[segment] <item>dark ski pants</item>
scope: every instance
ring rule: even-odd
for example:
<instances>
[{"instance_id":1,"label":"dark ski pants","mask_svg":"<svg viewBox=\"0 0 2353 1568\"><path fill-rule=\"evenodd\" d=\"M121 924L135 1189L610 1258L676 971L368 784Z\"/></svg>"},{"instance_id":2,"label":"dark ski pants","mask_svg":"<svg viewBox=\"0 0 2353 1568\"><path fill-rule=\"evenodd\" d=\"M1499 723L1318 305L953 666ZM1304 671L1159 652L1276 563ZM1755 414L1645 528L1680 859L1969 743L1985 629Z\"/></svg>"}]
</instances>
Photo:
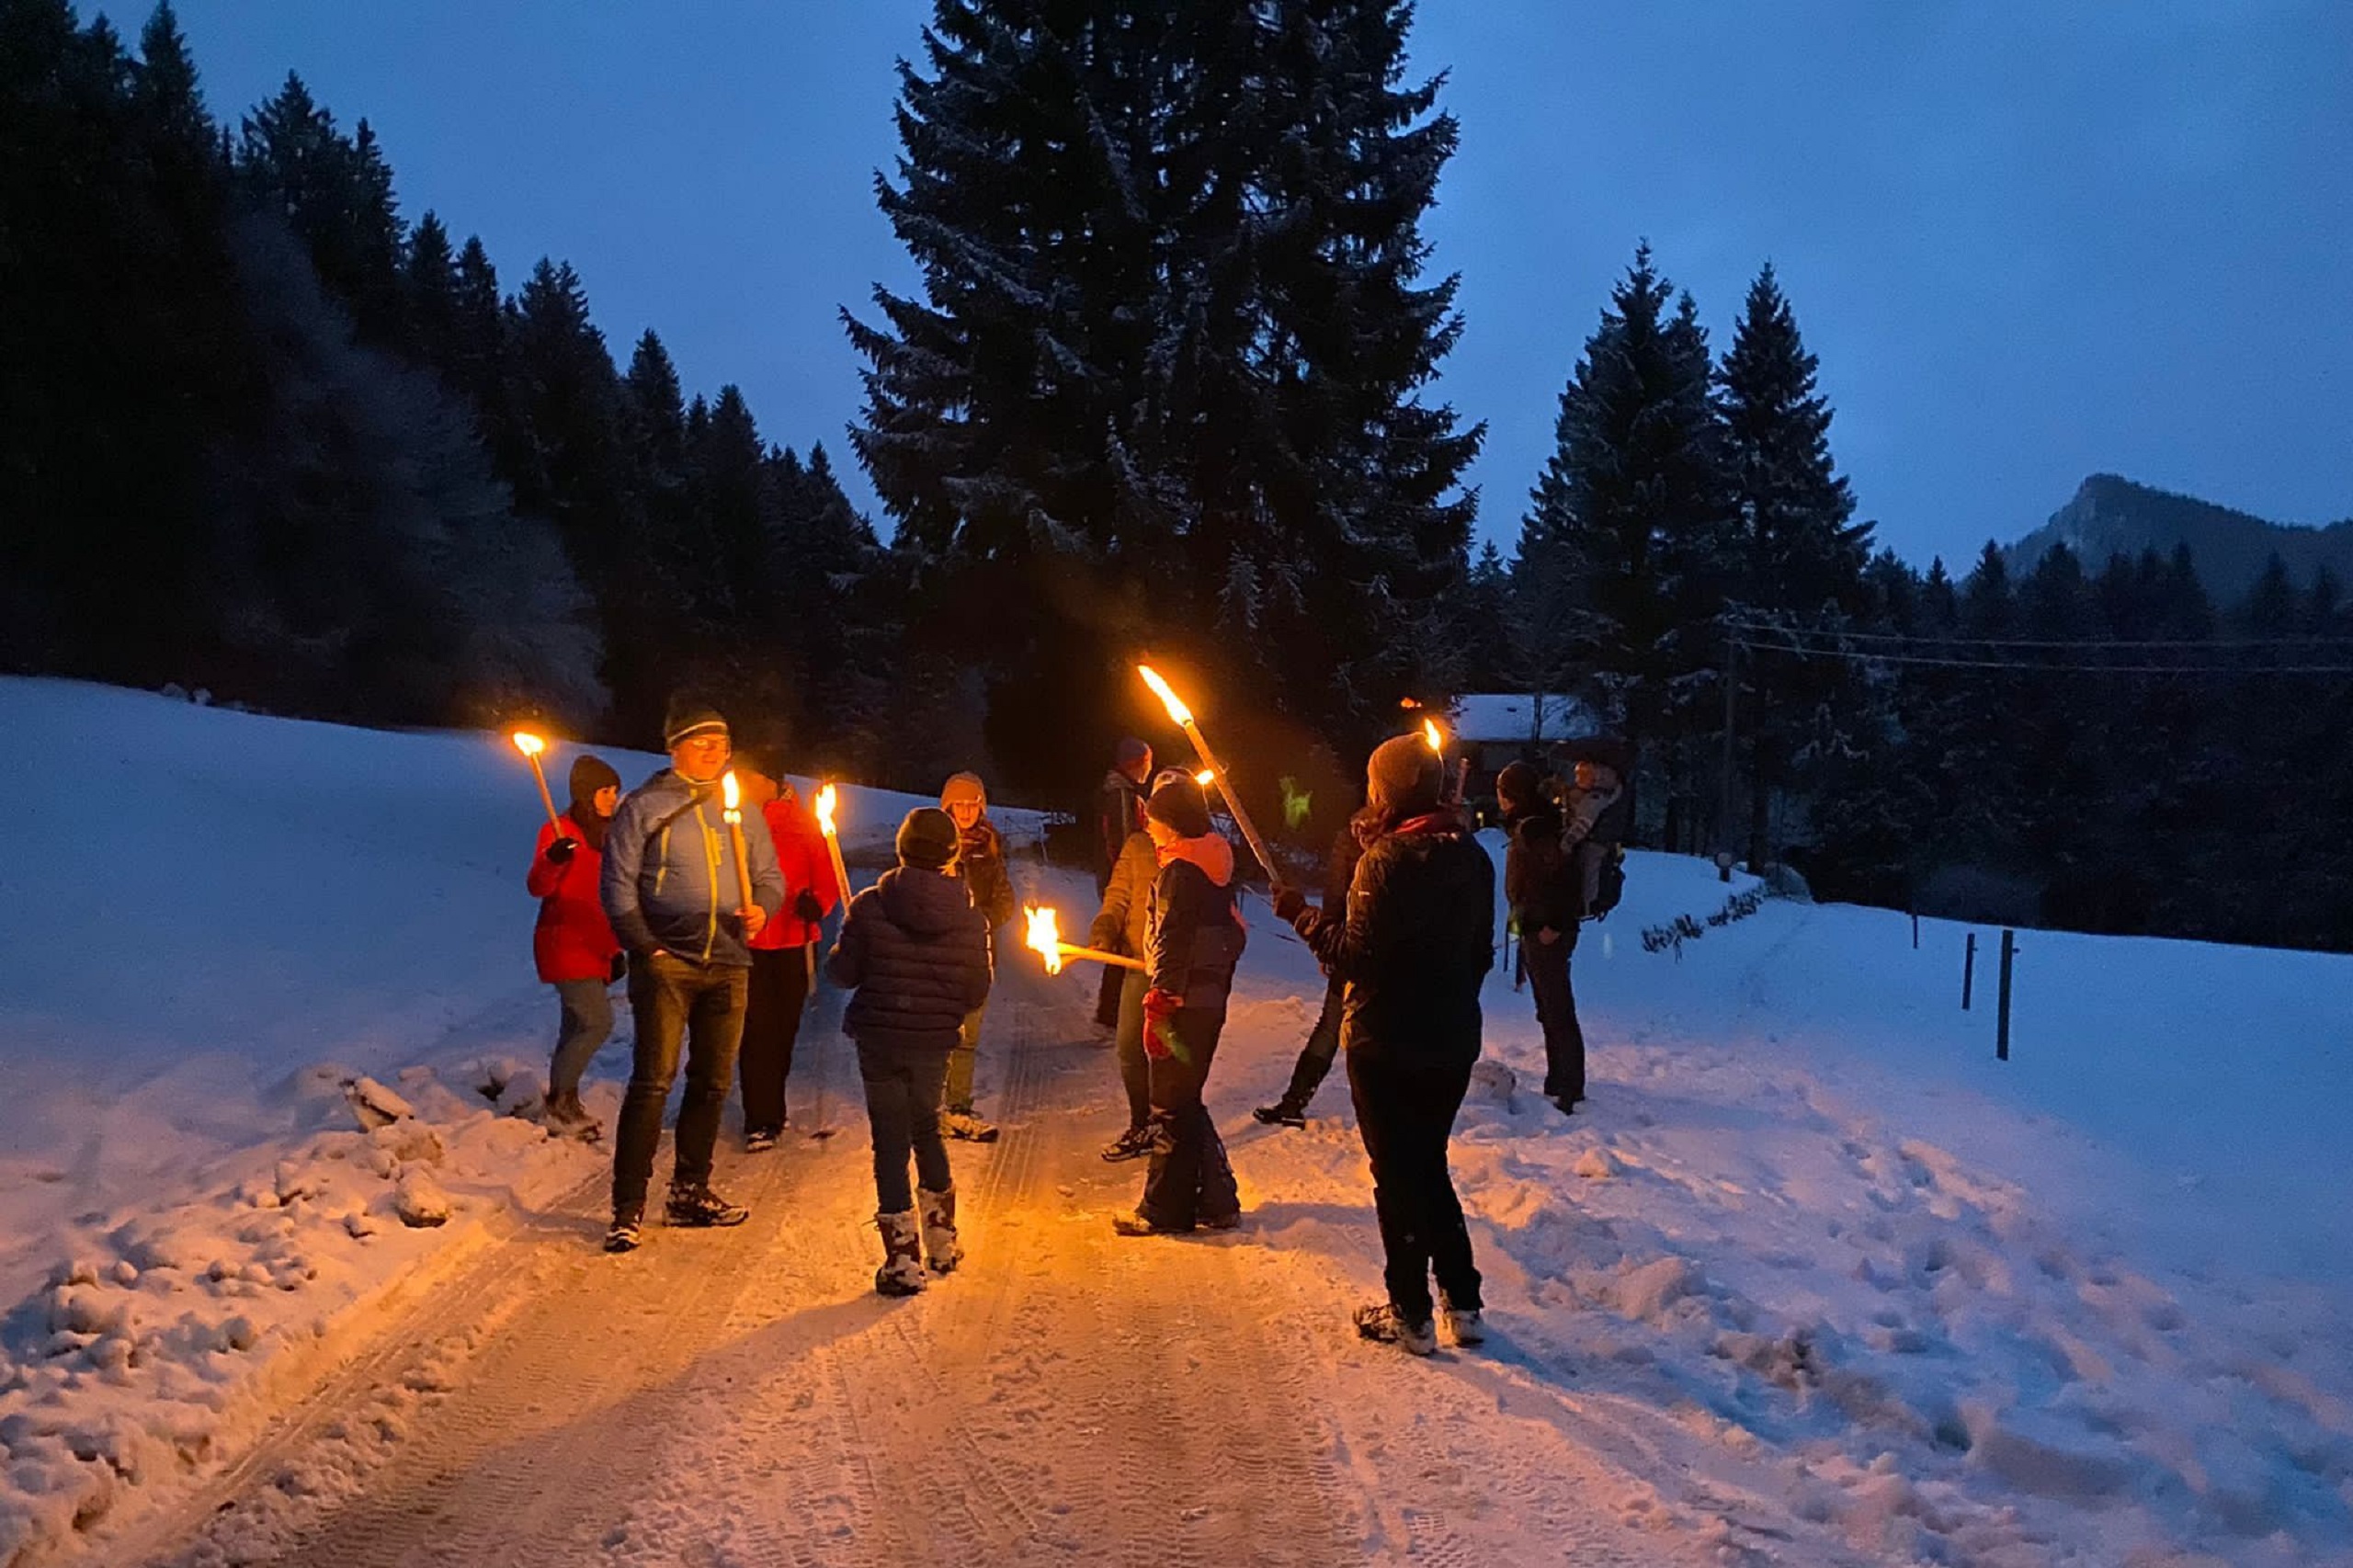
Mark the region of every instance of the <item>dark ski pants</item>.
<instances>
[{"instance_id":1,"label":"dark ski pants","mask_svg":"<svg viewBox=\"0 0 2353 1568\"><path fill-rule=\"evenodd\" d=\"M1533 937L1523 940L1525 966L1543 1036L1548 1069L1542 1093L1548 1097L1574 1102L1584 1097L1586 1086L1586 1044L1577 1015L1571 974L1571 960L1577 943L1577 928L1573 926L1550 945Z\"/></svg>"},{"instance_id":2,"label":"dark ski pants","mask_svg":"<svg viewBox=\"0 0 2353 1568\"><path fill-rule=\"evenodd\" d=\"M809 947L753 951L739 1065L745 1131L781 1128L787 1120L787 1085L810 988Z\"/></svg>"},{"instance_id":3,"label":"dark ski pants","mask_svg":"<svg viewBox=\"0 0 2353 1568\"><path fill-rule=\"evenodd\" d=\"M1352 1051L1347 1058L1347 1074L1361 1135L1371 1167L1376 1210L1386 1256L1385 1279L1390 1301L1407 1319L1420 1324L1432 1317L1431 1275L1457 1310L1481 1307L1481 1278L1473 1262L1471 1241L1448 1166L1448 1140L1470 1080L1471 1065L1402 1064Z\"/></svg>"},{"instance_id":4,"label":"dark ski pants","mask_svg":"<svg viewBox=\"0 0 2353 1568\"><path fill-rule=\"evenodd\" d=\"M1176 1013L1168 1027L1176 1043L1173 1056L1150 1062L1152 1119L1155 1138L1138 1212L1157 1230L1191 1231L1199 1221L1232 1217L1240 1211L1238 1191L1221 1136L1203 1102L1204 1088L1225 1019L1223 1010L1185 1008Z\"/></svg>"},{"instance_id":5,"label":"dark ski pants","mask_svg":"<svg viewBox=\"0 0 2353 1568\"><path fill-rule=\"evenodd\" d=\"M1300 1052L1282 1099L1303 1111L1329 1073L1339 1049L1346 988L1344 982L1330 982L1319 1017Z\"/></svg>"},{"instance_id":6,"label":"dark ski pants","mask_svg":"<svg viewBox=\"0 0 2353 1568\"><path fill-rule=\"evenodd\" d=\"M601 979L554 982L560 1003L559 1039L551 1055L549 1086L551 1096L576 1095L587 1066L612 1032L613 1012L607 982Z\"/></svg>"},{"instance_id":7,"label":"dark ski pants","mask_svg":"<svg viewBox=\"0 0 2353 1568\"><path fill-rule=\"evenodd\" d=\"M634 1063L620 1119L613 1184L615 1210L642 1209L667 1101L685 1049L687 1085L676 1124L673 1187L682 1188L708 1183L719 1126L741 1041L750 971L743 967L696 964L665 953L631 961L630 994L635 1023Z\"/></svg>"},{"instance_id":8,"label":"dark ski pants","mask_svg":"<svg viewBox=\"0 0 2353 1568\"><path fill-rule=\"evenodd\" d=\"M902 1043L860 1041L858 1050L870 1123L879 1211L892 1214L904 1213L915 1207L908 1174L911 1153L921 1187L929 1191L947 1191L953 1181L939 1121L949 1053L944 1045L928 1047Z\"/></svg>"},{"instance_id":9,"label":"dark ski pants","mask_svg":"<svg viewBox=\"0 0 2353 1568\"><path fill-rule=\"evenodd\" d=\"M1096 1014L1097 1022L1104 1027L1116 1028L1120 1026L1123 1003L1124 983L1127 977L1134 972L1114 965L1102 965ZM1098 869L1097 879L1099 904L1109 885L1110 872Z\"/></svg>"},{"instance_id":10,"label":"dark ski pants","mask_svg":"<svg viewBox=\"0 0 2353 1568\"><path fill-rule=\"evenodd\" d=\"M1143 1128L1152 1118L1150 1062L1143 1047L1143 999L1150 986L1144 972L1108 966L1108 972L1121 977L1115 1051L1131 1128Z\"/></svg>"}]
</instances>

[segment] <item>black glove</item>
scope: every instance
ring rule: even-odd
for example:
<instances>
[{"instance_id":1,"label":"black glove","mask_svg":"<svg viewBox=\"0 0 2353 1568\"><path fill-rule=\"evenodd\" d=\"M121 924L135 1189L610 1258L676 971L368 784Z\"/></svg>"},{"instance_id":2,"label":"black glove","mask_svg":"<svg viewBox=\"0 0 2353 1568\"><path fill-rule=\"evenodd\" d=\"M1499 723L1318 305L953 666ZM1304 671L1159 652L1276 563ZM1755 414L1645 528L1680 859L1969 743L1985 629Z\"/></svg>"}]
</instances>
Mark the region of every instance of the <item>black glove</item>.
<instances>
[{"instance_id":1,"label":"black glove","mask_svg":"<svg viewBox=\"0 0 2353 1568\"><path fill-rule=\"evenodd\" d=\"M568 863L579 846L579 841L567 835L554 838L544 852L545 858L551 864L561 865Z\"/></svg>"},{"instance_id":2,"label":"black glove","mask_svg":"<svg viewBox=\"0 0 2353 1568\"><path fill-rule=\"evenodd\" d=\"M618 983L626 977L628 966L626 952L617 952L612 958L608 977L608 983Z\"/></svg>"},{"instance_id":3,"label":"black glove","mask_svg":"<svg viewBox=\"0 0 2353 1568\"><path fill-rule=\"evenodd\" d=\"M1090 929L1087 945L1099 950L1120 952L1123 945L1124 932L1120 923L1108 915L1098 917Z\"/></svg>"},{"instance_id":4,"label":"black glove","mask_svg":"<svg viewBox=\"0 0 2353 1568\"><path fill-rule=\"evenodd\" d=\"M1278 917L1287 923L1295 923L1309 906L1305 894L1296 888L1286 885L1278 885L1272 891L1272 905Z\"/></svg>"},{"instance_id":5,"label":"black glove","mask_svg":"<svg viewBox=\"0 0 2353 1568\"><path fill-rule=\"evenodd\" d=\"M797 894L794 903L794 913L801 920L811 925L822 924L825 913L824 905L812 890L803 889Z\"/></svg>"}]
</instances>

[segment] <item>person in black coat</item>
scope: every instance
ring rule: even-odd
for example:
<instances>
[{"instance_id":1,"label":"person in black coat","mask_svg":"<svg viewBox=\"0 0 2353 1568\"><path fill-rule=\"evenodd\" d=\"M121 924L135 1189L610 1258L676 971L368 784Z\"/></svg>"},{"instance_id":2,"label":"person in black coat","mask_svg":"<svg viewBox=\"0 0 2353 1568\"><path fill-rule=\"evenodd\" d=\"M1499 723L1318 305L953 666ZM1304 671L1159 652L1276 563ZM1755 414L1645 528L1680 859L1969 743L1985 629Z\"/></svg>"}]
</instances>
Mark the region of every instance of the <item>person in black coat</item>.
<instances>
[{"instance_id":1,"label":"person in black coat","mask_svg":"<svg viewBox=\"0 0 2353 1568\"><path fill-rule=\"evenodd\" d=\"M1571 980L1571 963L1582 922L1573 858L1564 848L1561 813L1543 794L1536 769L1526 762L1514 762L1498 774L1496 790L1508 836L1504 889L1544 1041L1548 1069L1542 1093L1566 1113L1584 1098L1586 1051Z\"/></svg>"},{"instance_id":2,"label":"person in black coat","mask_svg":"<svg viewBox=\"0 0 2353 1568\"><path fill-rule=\"evenodd\" d=\"M1140 738L1122 738L1096 797L1094 816L1096 871L1098 897L1107 896L1123 849L1131 835L1144 831L1143 807L1153 769L1153 748ZM1104 965L1097 995L1097 1022L1104 1028L1117 1030L1120 1021L1122 969Z\"/></svg>"},{"instance_id":3,"label":"person in black coat","mask_svg":"<svg viewBox=\"0 0 2353 1568\"><path fill-rule=\"evenodd\" d=\"M1341 980L1327 977L1326 993L1316 1020L1295 1062L1290 1079L1282 1096L1273 1104L1254 1108L1253 1116L1261 1123L1303 1128L1310 1102L1331 1069L1339 1049L1346 985ZM1353 820L1336 835L1327 858L1321 908L1336 918L1344 918L1347 891L1363 849Z\"/></svg>"},{"instance_id":4,"label":"person in black coat","mask_svg":"<svg viewBox=\"0 0 2353 1568\"><path fill-rule=\"evenodd\" d=\"M1387 1301L1359 1309L1354 1317L1360 1335L1426 1355L1436 1347L1431 1276L1454 1342L1467 1346L1483 1340L1481 1282L1462 1212L1448 1170L1448 1141L1481 1048L1481 988L1493 963L1495 873L1461 811L1441 805L1443 766L1418 736L1385 742L1369 763L1369 807L1358 818L1366 850L1350 884L1344 915L1311 908L1300 892L1286 886L1276 892L1276 914L1292 924L1333 977L1346 984L1341 1036L1352 1094L1373 1177L1375 1205L1386 1256Z\"/></svg>"},{"instance_id":5,"label":"person in black coat","mask_svg":"<svg viewBox=\"0 0 2353 1568\"><path fill-rule=\"evenodd\" d=\"M857 1045L871 1131L880 1226L887 1252L875 1286L885 1294L910 1294L925 1287L924 1256L934 1272L947 1274L962 1257L955 1229L955 1194L939 1119L949 1060L963 1021L985 1001L993 979L987 920L949 869L958 852L958 826L944 811L921 807L908 814L897 835L898 867L852 900L825 970L835 983L851 991L842 1026ZM912 1152L920 1190L910 1193L907 1165Z\"/></svg>"},{"instance_id":6,"label":"person in black coat","mask_svg":"<svg viewBox=\"0 0 2353 1568\"><path fill-rule=\"evenodd\" d=\"M1136 1210L1113 1221L1121 1234L1182 1233L1197 1228L1232 1229L1241 1221L1238 1190L1218 1131L1202 1097L1225 1017L1233 975L1246 938L1235 903L1234 857L1231 843L1214 831L1205 798L1194 779L1178 774L1155 789L1147 805L1147 821L1160 866L1152 888L1145 942L1144 1048L1148 1060L1154 1141L1144 1191Z\"/></svg>"}]
</instances>

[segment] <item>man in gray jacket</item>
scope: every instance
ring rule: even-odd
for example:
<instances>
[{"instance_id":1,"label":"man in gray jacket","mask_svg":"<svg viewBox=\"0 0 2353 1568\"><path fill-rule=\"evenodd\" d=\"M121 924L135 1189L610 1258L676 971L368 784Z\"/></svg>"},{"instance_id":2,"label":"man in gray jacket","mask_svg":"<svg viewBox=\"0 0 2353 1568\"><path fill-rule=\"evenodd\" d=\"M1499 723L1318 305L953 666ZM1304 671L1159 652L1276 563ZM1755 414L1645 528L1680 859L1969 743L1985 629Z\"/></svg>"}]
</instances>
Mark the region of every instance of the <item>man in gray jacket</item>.
<instances>
[{"instance_id":1,"label":"man in gray jacket","mask_svg":"<svg viewBox=\"0 0 2353 1568\"><path fill-rule=\"evenodd\" d=\"M749 1212L711 1190L710 1178L717 1134L742 1036L751 963L748 942L783 906L784 882L765 818L756 809L741 814L742 861L738 862L734 834L723 819L720 781L733 752L726 722L708 705L673 699L664 729L672 765L622 801L608 831L599 894L614 932L629 953L629 988L636 1035L632 1072L619 1123L608 1252L628 1252L639 1245L645 1201L666 1101L686 1048L687 1086L676 1127L675 1163L665 1211L673 1225L739 1225ZM742 899L747 871L752 901Z\"/></svg>"}]
</instances>

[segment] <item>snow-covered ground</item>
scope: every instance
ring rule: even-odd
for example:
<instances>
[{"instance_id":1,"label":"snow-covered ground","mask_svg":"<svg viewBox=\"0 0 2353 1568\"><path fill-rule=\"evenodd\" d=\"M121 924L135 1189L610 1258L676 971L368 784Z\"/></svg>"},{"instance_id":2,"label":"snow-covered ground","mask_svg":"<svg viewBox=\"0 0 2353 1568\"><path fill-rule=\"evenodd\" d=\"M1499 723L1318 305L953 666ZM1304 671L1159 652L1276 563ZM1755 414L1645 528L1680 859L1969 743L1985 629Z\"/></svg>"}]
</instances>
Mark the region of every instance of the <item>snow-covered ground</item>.
<instances>
[{"instance_id":1,"label":"snow-covered ground","mask_svg":"<svg viewBox=\"0 0 2353 1568\"><path fill-rule=\"evenodd\" d=\"M531 976L522 869L539 808L521 767L495 737L382 734L250 717L64 682L0 681L0 734L17 846L0 883L0 1561L377 1562L1302 1561L2271 1564L2353 1562L2353 1205L2346 1204L2353 960L2023 933L2013 1061L1993 1061L1991 939L1982 942L1977 1011L1958 1011L1961 930L1866 910L1775 902L1669 954L1643 951L1643 926L1718 910L1732 892L1695 862L1637 856L1624 904L1577 957L1595 1070L1592 1101L1568 1120L1529 1092L1541 1066L1529 1001L1499 971L1489 987L1488 1059L1455 1142L1497 1334L1485 1351L1416 1363L1354 1340L1341 1311L1378 1288L1378 1246L1343 1082L1328 1084L1305 1132L1258 1128L1321 993L1310 959L1262 909L1211 1091L1252 1214L1243 1233L1197 1243L1118 1242L1105 1223L1139 1176L1093 1157L1119 1119L1107 1056L1086 1040L1092 980L1008 971L992 1011L982 1084L1009 1128L1001 1144L956 1152L973 1263L914 1303L872 1297L871 1194L848 1055L817 1017L794 1107L849 1129L756 1159L723 1152L721 1182L756 1205L742 1232L655 1234L635 1258L597 1255L603 1153L542 1137L529 1116L552 1007ZM855 792L845 820L871 858L909 801ZM371 1131L345 1085L366 1074L415 1113ZM1026 889L1083 916L1091 886L1023 863ZM589 1100L609 1115L627 1053L602 1056Z\"/></svg>"}]
</instances>

